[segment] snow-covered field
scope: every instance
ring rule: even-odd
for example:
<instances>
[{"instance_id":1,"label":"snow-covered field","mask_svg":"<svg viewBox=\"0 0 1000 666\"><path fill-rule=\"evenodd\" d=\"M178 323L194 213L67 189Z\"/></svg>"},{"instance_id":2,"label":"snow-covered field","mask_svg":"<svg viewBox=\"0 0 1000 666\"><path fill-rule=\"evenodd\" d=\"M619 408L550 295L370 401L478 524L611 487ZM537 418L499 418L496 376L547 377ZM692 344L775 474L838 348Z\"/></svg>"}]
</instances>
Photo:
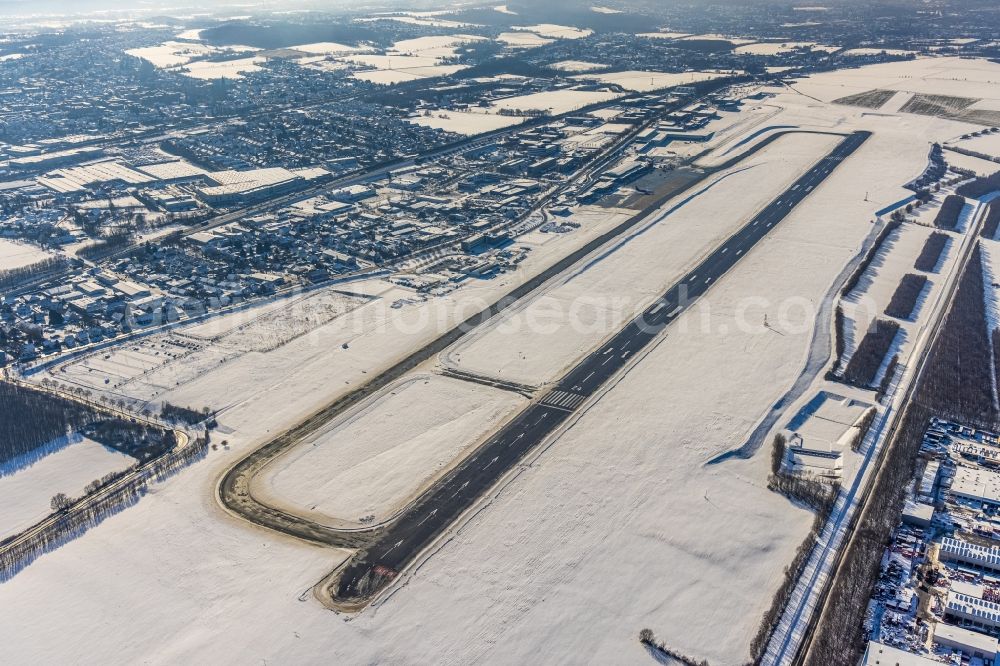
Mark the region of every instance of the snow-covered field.
<instances>
[{"instance_id":1,"label":"snow-covered field","mask_svg":"<svg viewBox=\"0 0 1000 666\"><path fill-rule=\"evenodd\" d=\"M949 166L951 166L971 171L979 176L989 176L1000 171L1000 163L951 151L945 152L945 158Z\"/></svg>"},{"instance_id":2,"label":"snow-covered field","mask_svg":"<svg viewBox=\"0 0 1000 666\"><path fill-rule=\"evenodd\" d=\"M814 42L788 41L790 42L772 43L759 43L742 45L733 50L740 54L765 55L771 56L786 53L798 49L806 49L812 51L821 51L830 52L838 50L840 47L822 45Z\"/></svg>"},{"instance_id":3,"label":"snow-covered field","mask_svg":"<svg viewBox=\"0 0 1000 666\"><path fill-rule=\"evenodd\" d=\"M505 32L498 35L497 40L502 43L513 48L533 48L547 45L554 42L554 39L548 39L531 32L519 31L513 32Z\"/></svg>"},{"instance_id":4,"label":"snow-covered field","mask_svg":"<svg viewBox=\"0 0 1000 666\"><path fill-rule=\"evenodd\" d=\"M606 69L609 65L584 61L572 60L566 60L551 64L550 67L553 69L565 72L585 72Z\"/></svg>"},{"instance_id":5,"label":"snow-covered field","mask_svg":"<svg viewBox=\"0 0 1000 666\"><path fill-rule=\"evenodd\" d=\"M178 42L168 41L161 45L150 47L137 48L125 51L130 55L146 60L156 67L161 68L168 68L185 64L195 58L204 56L216 52L215 48L207 45L189 42Z\"/></svg>"},{"instance_id":6,"label":"snow-covered field","mask_svg":"<svg viewBox=\"0 0 1000 666\"><path fill-rule=\"evenodd\" d=\"M505 109L525 111L536 110L547 110L553 115L572 111L589 105L611 100L620 97L618 93L563 89L549 92L543 92L511 97L498 100L491 105L491 109L498 111Z\"/></svg>"},{"instance_id":7,"label":"snow-covered field","mask_svg":"<svg viewBox=\"0 0 1000 666\"><path fill-rule=\"evenodd\" d=\"M672 73L645 71L624 71L620 72L601 73L581 75L574 78L600 81L605 83L616 84L627 90L639 92L647 92L684 85L688 85L731 75L729 73L715 72L696 72Z\"/></svg>"},{"instance_id":8,"label":"snow-covered field","mask_svg":"<svg viewBox=\"0 0 1000 666\"><path fill-rule=\"evenodd\" d=\"M603 248L576 269L567 272L545 292L523 302L502 319L472 334L442 356L445 362L461 370L535 386L556 379L565 367L594 348L662 294L671 284L741 226L837 144L839 137L818 134L785 136L693 193L697 195L674 211L674 201L666 205L664 212L628 234L612 250Z\"/></svg>"},{"instance_id":9,"label":"snow-covered field","mask_svg":"<svg viewBox=\"0 0 1000 666\"><path fill-rule=\"evenodd\" d=\"M641 33L637 35L639 37L655 39L677 39L689 37L690 33L677 32L663 31L658 32Z\"/></svg>"},{"instance_id":10,"label":"snow-covered field","mask_svg":"<svg viewBox=\"0 0 1000 666\"><path fill-rule=\"evenodd\" d=\"M987 100L992 104L989 108L999 108L996 104L1000 103L1000 76L995 65L983 60L965 60L955 57L919 58L915 60L880 64L836 72L828 76L815 76L793 84L795 89L825 101L830 101L843 97L876 89L906 91L916 93L962 97ZM970 125L967 130L979 131L982 127ZM951 127L958 131L962 126L957 124Z\"/></svg>"},{"instance_id":11,"label":"snow-covered field","mask_svg":"<svg viewBox=\"0 0 1000 666\"><path fill-rule=\"evenodd\" d=\"M356 410L324 428L269 464L251 485L251 492L265 503L328 525L354 527L388 520L516 411L527 403L527 399L515 393L438 375L415 374L397 384Z\"/></svg>"},{"instance_id":12,"label":"snow-covered field","mask_svg":"<svg viewBox=\"0 0 1000 666\"><path fill-rule=\"evenodd\" d=\"M437 66L415 67L403 69L391 69L360 71L352 73L352 77L374 83L388 85L410 81L422 78L429 78L450 75L465 68L459 65L439 65Z\"/></svg>"},{"instance_id":13,"label":"snow-covered field","mask_svg":"<svg viewBox=\"0 0 1000 666\"><path fill-rule=\"evenodd\" d=\"M428 127L441 129L447 131L469 136L499 129L524 122L524 118L513 116L502 116L497 114L438 110L429 115L422 115L408 119L413 123Z\"/></svg>"},{"instance_id":14,"label":"snow-covered field","mask_svg":"<svg viewBox=\"0 0 1000 666\"><path fill-rule=\"evenodd\" d=\"M354 53L364 50L360 48L332 42L319 42L288 47L292 50L319 55L336 55L350 53Z\"/></svg>"},{"instance_id":15,"label":"snow-covered field","mask_svg":"<svg viewBox=\"0 0 1000 666\"><path fill-rule=\"evenodd\" d=\"M0 506L0 539L19 533L51 513L50 499L59 492L71 498L82 496L86 485L108 474L126 469L136 462L133 458L88 439L75 434L70 436L67 444L28 467L9 473L5 471L0 475L0 497L4 498Z\"/></svg>"},{"instance_id":16,"label":"snow-covered field","mask_svg":"<svg viewBox=\"0 0 1000 666\"><path fill-rule=\"evenodd\" d=\"M0 239L0 271L8 270L23 267L43 260L52 256L40 248L36 246L25 243L16 242L5 239Z\"/></svg>"},{"instance_id":17,"label":"snow-covered field","mask_svg":"<svg viewBox=\"0 0 1000 666\"><path fill-rule=\"evenodd\" d=\"M992 157L1000 157L1000 133L989 133L978 136L960 140L953 144L964 149L988 155ZM951 160L954 155L949 154L947 159Z\"/></svg>"},{"instance_id":18,"label":"snow-covered field","mask_svg":"<svg viewBox=\"0 0 1000 666\"><path fill-rule=\"evenodd\" d=\"M584 29L568 26L553 24L538 24L529 26L516 26L512 29L516 31L524 31L540 35L545 38L560 39L579 39L590 35L594 32L589 29Z\"/></svg>"},{"instance_id":19,"label":"snow-covered field","mask_svg":"<svg viewBox=\"0 0 1000 666\"><path fill-rule=\"evenodd\" d=\"M799 374L812 331L809 313L868 233L874 211L907 196L902 186L925 168L928 142L944 141L975 128L952 121L906 114L882 116L785 91L766 102L783 109L767 123L874 131L874 135L673 327L658 344L535 460L522 466L499 495L445 542L381 604L346 622L311 599L310 588L346 556L251 527L225 513L214 500L217 479L237 458L293 423L430 337L435 326L420 327L404 318L456 320L462 307L508 289L609 222L554 237L514 273L464 287L444 298L393 310L359 333L329 327L313 346L284 345L282 358L263 353L206 374L197 403L238 392L244 397L220 418L232 450L219 450L160 486L141 502L39 560L0 588L4 632L17 638L4 645L10 663L99 663L313 662L318 654L338 663L645 663L650 657L637 641L638 631L647 626L672 648L717 665L746 663L749 642L813 516L766 489L768 450L750 459L706 467L706 460L736 445ZM864 90L942 83L966 96L981 97L1000 76L1000 65L957 60L926 80L927 62L896 63L817 75L794 86L824 101ZM771 329L742 329L736 320L748 299L757 299L752 314L768 313ZM413 293L371 280L384 303ZM401 316L412 328L376 325ZM378 301L356 309L368 314Z\"/></svg>"},{"instance_id":20,"label":"snow-covered field","mask_svg":"<svg viewBox=\"0 0 1000 666\"><path fill-rule=\"evenodd\" d=\"M252 57L221 61L202 61L190 62L184 66L184 74L192 78L211 80L225 78L230 79L241 78L243 74L260 71L263 69L259 66L267 60L261 57Z\"/></svg>"}]
</instances>

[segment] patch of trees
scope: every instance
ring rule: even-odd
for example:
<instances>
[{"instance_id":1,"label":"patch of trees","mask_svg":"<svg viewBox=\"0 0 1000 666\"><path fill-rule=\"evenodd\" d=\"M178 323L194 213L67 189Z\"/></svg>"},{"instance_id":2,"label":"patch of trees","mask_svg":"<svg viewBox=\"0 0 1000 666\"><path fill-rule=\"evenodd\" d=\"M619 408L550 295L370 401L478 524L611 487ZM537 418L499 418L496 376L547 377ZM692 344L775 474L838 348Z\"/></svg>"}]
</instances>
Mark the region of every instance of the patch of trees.
<instances>
[{"instance_id":1,"label":"patch of trees","mask_svg":"<svg viewBox=\"0 0 1000 666\"><path fill-rule=\"evenodd\" d=\"M452 78L465 79L491 77L505 74L535 78L553 78L559 75L558 72L547 67L535 64L516 56L492 58L452 75Z\"/></svg>"},{"instance_id":2,"label":"patch of trees","mask_svg":"<svg viewBox=\"0 0 1000 666\"><path fill-rule=\"evenodd\" d=\"M52 272L65 268L68 264L67 260L60 258L48 258L26 266L0 271L0 289L9 289L17 286L22 283L45 275Z\"/></svg>"},{"instance_id":3,"label":"patch of trees","mask_svg":"<svg viewBox=\"0 0 1000 666\"><path fill-rule=\"evenodd\" d=\"M874 380L877 373L899 330L899 324L892 320L874 319L864 337L845 368L843 375L843 379L846 383L861 387L869 387Z\"/></svg>"},{"instance_id":4,"label":"patch of trees","mask_svg":"<svg viewBox=\"0 0 1000 666\"><path fill-rule=\"evenodd\" d=\"M648 628L643 628L639 634L639 641L648 648L668 658L676 661L686 666L709 666L708 660L698 660L678 652L668 647L663 643L657 641L654 633Z\"/></svg>"},{"instance_id":5,"label":"patch of trees","mask_svg":"<svg viewBox=\"0 0 1000 666\"><path fill-rule=\"evenodd\" d=\"M984 196L1000 189L1000 172L989 176L977 178L956 188L956 193L964 197L977 198Z\"/></svg>"},{"instance_id":6,"label":"patch of trees","mask_svg":"<svg viewBox=\"0 0 1000 666\"><path fill-rule=\"evenodd\" d=\"M838 304L834 312L835 338L835 363L833 367L833 373L838 371L846 346L844 335L845 318L842 306Z\"/></svg>"},{"instance_id":7,"label":"patch of trees","mask_svg":"<svg viewBox=\"0 0 1000 666\"><path fill-rule=\"evenodd\" d=\"M8 382L0 381L0 464L25 456L31 458L30 463L48 453L38 449L74 430L79 430L101 417L99 412L83 404L44 392L27 388ZM31 454L37 453L37 458Z\"/></svg>"},{"instance_id":8,"label":"patch of trees","mask_svg":"<svg viewBox=\"0 0 1000 666\"><path fill-rule=\"evenodd\" d=\"M948 242L948 238L947 234L934 231L927 239L923 247L914 264L915 269L926 272L934 272L937 267L942 253Z\"/></svg>"},{"instance_id":9,"label":"patch of trees","mask_svg":"<svg viewBox=\"0 0 1000 666\"><path fill-rule=\"evenodd\" d=\"M913 313L918 300L928 281L925 275L905 274L901 280L884 312L888 316L904 319L909 319Z\"/></svg>"},{"instance_id":10,"label":"patch of trees","mask_svg":"<svg viewBox=\"0 0 1000 666\"><path fill-rule=\"evenodd\" d=\"M991 240L995 238L1000 221L1000 206L995 199L988 206L987 212L981 232L982 236Z\"/></svg>"},{"instance_id":11,"label":"patch of trees","mask_svg":"<svg viewBox=\"0 0 1000 666\"><path fill-rule=\"evenodd\" d=\"M899 361L899 354L894 354L887 366L886 371L881 380L878 388L876 392L876 401L881 402L887 393L898 367Z\"/></svg>"},{"instance_id":12,"label":"patch of trees","mask_svg":"<svg viewBox=\"0 0 1000 666\"><path fill-rule=\"evenodd\" d=\"M94 244L77 251L77 255L92 261L96 261L107 257L124 248L133 240L134 236L130 231L123 230L110 235Z\"/></svg>"},{"instance_id":13,"label":"patch of trees","mask_svg":"<svg viewBox=\"0 0 1000 666\"><path fill-rule=\"evenodd\" d=\"M861 446L877 415L877 411L875 407L870 407L863 415L857 424L858 429L851 440L851 449L855 452L860 452ZM893 362L899 357L894 356ZM890 376L887 371L886 376Z\"/></svg>"},{"instance_id":14,"label":"patch of trees","mask_svg":"<svg viewBox=\"0 0 1000 666\"><path fill-rule=\"evenodd\" d=\"M840 488L839 484L832 484L807 476L780 474L774 474L769 478L768 485L769 489L807 506L825 518L832 509Z\"/></svg>"},{"instance_id":15,"label":"patch of trees","mask_svg":"<svg viewBox=\"0 0 1000 666\"><path fill-rule=\"evenodd\" d=\"M161 416L165 421L172 422L181 422L192 425L205 421L213 415L211 411L207 406L199 410L189 407L183 407L165 402L161 409Z\"/></svg>"},{"instance_id":16,"label":"patch of trees","mask_svg":"<svg viewBox=\"0 0 1000 666\"><path fill-rule=\"evenodd\" d=\"M878 234L875 240L858 265L844 284L841 292L842 296L845 296L855 289L861 277L868 268L881 249L889 234L900 226L901 220L897 218L893 218L888 222Z\"/></svg>"},{"instance_id":17,"label":"patch of trees","mask_svg":"<svg viewBox=\"0 0 1000 666\"><path fill-rule=\"evenodd\" d=\"M780 432L775 435L772 450L771 471L774 476L781 472L782 466L785 456L787 441L785 436Z\"/></svg>"},{"instance_id":18,"label":"patch of trees","mask_svg":"<svg viewBox=\"0 0 1000 666\"><path fill-rule=\"evenodd\" d=\"M935 227L949 230L953 230L957 225L959 217L965 205L965 197L953 194L946 197L935 218L933 223Z\"/></svg>"},{"instance_id":19,"label":"patch of trees","mask_svg":"<svg viewBox=\"0 0 1000 666\"><path fill-rule=\"evenodd\" d=\"M87 425L83 430L85 435L98 442L128 455L143 463L164 454L176 445L174 432L119 418L107 418Z\"/></svg>"}]
</instances>

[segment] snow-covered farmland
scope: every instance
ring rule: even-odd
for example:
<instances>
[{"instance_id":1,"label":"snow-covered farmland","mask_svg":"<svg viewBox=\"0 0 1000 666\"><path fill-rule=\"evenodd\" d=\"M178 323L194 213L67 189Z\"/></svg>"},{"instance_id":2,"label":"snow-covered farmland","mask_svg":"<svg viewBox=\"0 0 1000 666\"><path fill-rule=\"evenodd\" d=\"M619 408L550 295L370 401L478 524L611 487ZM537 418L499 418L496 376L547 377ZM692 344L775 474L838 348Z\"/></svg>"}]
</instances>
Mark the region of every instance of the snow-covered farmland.
<instances>
[{"instance_id":1,"label":"snow-covered farmland","mask_svg":"<svg viewBox=\"0 0 1000 666\"><path fill-rule=\"evenodd\" d=\"M586 72L599 70L608 68L608 65L604 64L574 60L567 60L554 63L549 67L556 70L566 72Z\"/></svg>"},{"instance_id":2,"label":"snow-covered farmland","mask_svg":"<svg viewBox=\"0 0 1000 666\"><path fill-rule=\"evenodd\" d=\"M529 26L515 26L512 30L519 31L523 31L540 35L545 38L560 39L578 39L586 37L592 34L593 30L553 24L538 24Z\"/></svg>"},{"instance_id":3,"label":"snow-covered farmland","mask_svg":"<svg viewBox=\"0 0 1000 666\"><path fill-rule=\"evenodd\" d=\"M150 47L137 48L125 51L130 55L146 60L156 67L161 68L168 68L185 64L196 58L206 56L217 51L214 47L202 44L189 42L178 42L168 41L161 45Z\"/></svg>"},{"instance_id":4,"label":"snow-covered farmland","mask_svg":"<svg viewBox=\"0 0 1000 666\"><path fill-rule=\"evenodd\" d=\"M272 462L254 480L250 489L260 501L332 526L355 526L380 523L392 517L423 489L439 477L528 400L518 394L438 375L412 375L307 439Z\"/></svg>"},{"instance_id":5,"label":"snow-covered farmland","mask_svg":"<svg viewBox=\"0 0 1000 666\"><path fill-rule=\"evenodd\" d=\"M799 49L804 49L812 51L819 51L832 52L838 50L839 47L818 44L814 42L790 41L786 42L763 42L738 46L734 51L740 54L762 55L769 56L777 55L787 53Z\"/></svg>"},{"instance_id":6,"label":"snow-covered farmland","mask_svg":"<svg viewBox=\"0 0 1000 666\"><path fill-rule=\"evenodd\" d=\"M979 136L960 140L953 142L953 144L964 149L991 156L992 157L1000 158L1000 133L987 133ZM948 153L948 159L950 162L954 155Z\"/></svg>"},{"instance_id":7,"label":"snow-covered farmland","mask_svg":"<svg viewBox=\"0 0 1000 666\"><path fill-rule=\"evenodd\" d=\"M316 55L340 55L362 51L365 49L332 42L319 42L315 43L305 44L289 47L292 51L293 50Z\"/></svg>"},{"instance_id":8,"label":"snow-covered farmland","mask_svg":"<svg viewBox=\"0 0 1000 666\"><path fill-rule=\"evenodd\" d=\"M46 259L52 256L37 246L4 239L0 239L0 271L8 270L23 267Z\"/></svg>"},{"instance_id":9,"label":"snow-covered farmland","mask_svg":"<svg viewBox=\"0 0 1000 666\"><path fill-rule=\"evenodd\" d=\"M581 75L574 78L600 81L604 83L615 84L627 90L639 92L646 92L711 80L731 75L731 73L719 72L694 72L672 73L645 71L623 71Z\"/></svg>"},{"instance_id":10,"label":"snow-covered farmland","mask_svg":"<svg viewBox=\"0 0 1000 666\"><path fill-rule=\"evenodd\" d=\"M221 61L198 61L190 62L181 69L186 76L193 78L211 80L225 78L229 79L240 78L245 74L263 70L260 65L267 61L263 57L251 57Z\"/></svg>"},{"instance_id":11,"label":"snow-covered farmland","mask_svg":"<svg viewBox=\"0 0 1000 666\"><path fill-rule=\"evenodd\" d=\"M490 113L467 112L438 110L433 112L429 115L421 115L408 119L413 123L428 127L436 128L455 133L470 136L503 128L523 122L524 118L513 116L507 116Z\"/></svg>"},{"instance_id":12,"label":"snow-covered farmland","mask_svg":"<svg viewBox=\"0 0 1000 666\"><path fill-rule=\"evenodd\" d=\"M611 100L619 97L618 93L564 89L548 92L543 92L517 96L498 100L491 105L491 109L496 110L527 111L538 110L547 111L554 115L569 112L590 105Z\"/></svg>"},{"instance_id":13,"label":"snow-covered farmland","mask_svg":"<svg viewBox=\"0 0 1000 666\"><path fill-rule=\"evenodd\" d=\"M19 533L51 513L50 499L58 493L63 493L71 498L82 496L86 485L106 475L123 470L136 462L133 458L74 433L56 450L26 468L8 471L0 468L0 497L4 498L0 510L0 539Z\"/></svg>"},{"instance_id":14,"label":"snow-covered farmland","mask_svg":"<svg viewBox=\"0 0 1000 666\"><path fill-rule=\"evenodd\" d=\"M531 32L519 31L513 32L505 32L498 35L497 40L502 43L513 48L533 48L547 45L554 42L554 39L548 39Z\"/></svg>"}]
</instances>

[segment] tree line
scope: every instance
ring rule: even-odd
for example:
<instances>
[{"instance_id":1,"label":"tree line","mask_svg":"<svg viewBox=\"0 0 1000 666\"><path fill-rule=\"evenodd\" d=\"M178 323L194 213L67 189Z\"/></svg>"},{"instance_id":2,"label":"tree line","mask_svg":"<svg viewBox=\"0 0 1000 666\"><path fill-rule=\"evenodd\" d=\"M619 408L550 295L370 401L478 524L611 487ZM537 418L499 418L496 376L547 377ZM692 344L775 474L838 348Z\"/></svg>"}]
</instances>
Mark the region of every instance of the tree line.
<instances>
[{"instance_id":1,"label":"tree line","mask_svg":"<svg viewBox=\"0 0 1000 666\"><path fill-rule=\"evenodd\" d=\"M5 290L55 271L64 269L69 263L61 257L50 257L26 266L0 271L0 290Z\"/></svg>"},{"instance_id":2,"label":"tree line","mask_svg":"<svg viewBox=\"0 0 1000 666\"><path fill-rule=\"evenodd\" d=\"M861 277L868 268L880 251L882 246L892 231L898 228L902 224L901 220L897 218L893 218L888 222L878 234L875 240L858 265L846 281L841 291L841 296L846 296L855 289Z\"/></svg>"},{"instance_id":3,"label":"tree line","mask_svg":"<svg viewBox=\"0 0 1000 666\"><path fill-rule=\"evenodd\" d=\"M885 315L905 320L912 316L918 300L928 281L926 276L911 273L904 275L884 311Z\"/></svg>"},{"instance_id":4,"label":"tree line","mask_svg":"<svg viewBox=\"0 0 1000 666\"><path fill-rule=\"evenodd\" d=\"M948 235L941 232L935 231L928 236L920 253L914 263L914 269L930 273L935 271L937 267L942 253L948 242Z\"/></svg>"},{"instance_id":5,"label":"tree line","mask_svg":"<svg viewBox=\"0 0 1000 666\"><path fill-rule=\"evenodd\" d=\"M896 321L875 318L870 325L864 337L851 357L844 371L842 379L846 383L863 388L867 388L872 384L885 357L895 339L900 327Z\"/></svg>"},{"instance_id":6,"label":"tree line","mask_svg":"<svg viewBox=\"0 0 1000 666\"><path fill-rule=\"evenodd\" d=\"M953 194L946 197L933 222L934 227L950 230L955 230L959 217L965 205L965 197Z\"/></svg>"}]
</instances>

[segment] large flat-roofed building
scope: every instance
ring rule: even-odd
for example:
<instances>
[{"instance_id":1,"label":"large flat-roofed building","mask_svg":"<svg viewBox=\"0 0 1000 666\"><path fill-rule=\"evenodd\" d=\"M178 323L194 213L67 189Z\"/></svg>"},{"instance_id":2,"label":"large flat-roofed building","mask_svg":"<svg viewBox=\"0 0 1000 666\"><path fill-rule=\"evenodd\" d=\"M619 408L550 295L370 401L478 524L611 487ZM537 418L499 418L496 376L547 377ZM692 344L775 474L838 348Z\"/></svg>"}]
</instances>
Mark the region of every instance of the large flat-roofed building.
<instances>
[{"instance_id":1,"label":"large flat-roofed building","mask_svg":"<svg viewBox=\"0 0 1000 666\"><path fill-rule=\"evenodd\" d=\"M901 650L872 641L869 641L861 666L940 666L941 662L919 655Z\"/></svg>"},{"instance_id":2,"label":"large flat-roofed building","mask_svg":"<svg viewBox=\"0 0 1000 666\"><path fill-rule=\"evenodd\" d=\"M1000 633L1000 604L982 599L953 589L948 592L945 603L945 618L952 622L994 635Z\"/></svg>"},{"instance_id":3,"label":"large flat-roofed building","mask_svg":"<svg viewBox=\"0 0 1000 666\"><path fill-rule=\"evenodd\" d=\"M995 660L998 650L998 641L996 637L991 636L954 625L940 623L935 627L933 640L935 644L954 650L958 650L971 657L977 657L983 659Z\"/></svg>"},{"instance_id":4,"label":"large flat-roofed building","mask_svg":"<svg viewBox=\"0 0 1000 666\"><path fill-rule=\"evenodd\" d=\"M950 492L956 497L990 506L1000 506L1000 474L978 467L974 468L961 465L956 471Z\"/></svg>"},{"instance_id":5,"label":"large flat-roofed building","mask_svg":"<svg viewBox=\"0 0 1000 666\"><path fill-rule=\"evenodd\" d=\"M327 171L320 169L312 169L290 170L278 167L244 171L223 171L207 173L206 178L214 184L197 188L198 197L207 203L219 205L243 203L262 200L268 197L287 193L305 186L308 182L328 175Z\"/></svg>"},{"instance_id":6,"label":"large flat-roofed building","mask_svg":"<svg viewBox=\"0 0 1000 666\"><path fill-rule=\"evenodd\" d=\"M941 539L939 550L939 558L943 561L956 563L972 567L978 570L996 574L1000 574L1000 548L983 546L969 543L960 539L946 537Z\"/></svg>"}]
</instances>

